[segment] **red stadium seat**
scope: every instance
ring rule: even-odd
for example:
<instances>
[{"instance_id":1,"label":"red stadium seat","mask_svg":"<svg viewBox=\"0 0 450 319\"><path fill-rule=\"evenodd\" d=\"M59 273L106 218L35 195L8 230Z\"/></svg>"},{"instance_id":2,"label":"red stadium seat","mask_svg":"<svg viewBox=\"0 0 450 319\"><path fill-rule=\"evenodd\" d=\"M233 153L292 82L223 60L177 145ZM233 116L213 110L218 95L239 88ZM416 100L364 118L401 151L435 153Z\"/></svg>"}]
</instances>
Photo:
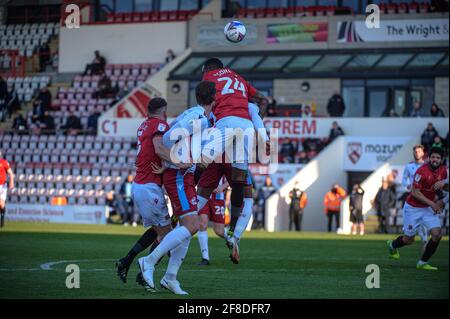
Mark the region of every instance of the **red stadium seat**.
<instances>
[{"instance_id":1,"label":"red stadium seat","mask_svg":"<svg viewBox=\"0 0 450 319\"><path fill-rule=\"evenodd\" d=\"M188 19L192 19L196 14L197 16L198 10L189 10L188 13Z\"/></svg>"},{"instance_id":2,"label":"red stadium seat","mask_svg":"<svg viewBox=\"0 0 450 319\"><path fill-rule=\"evenodd\" d=\"M169 21L174 21L178 20L178 11L169 11Z\"/></svg>"},{"instance_id":3,"label":"red stadium seat","mask_svg":"<svg viewBox=\"0 0 450 319\"><path fill-rule=\"evenodd\" d=\"M160 11L159 14L159 21L168 21L169 19L169 17L170 11Z\"/></svg>"},{"instance_id":4,"label":"red stadium seat","mask_svg":"<svg viewBox=\"0 0 450 319\"><path fill-rule=\"evenodd\" d=\"M131 13L124 13L123 16L123 21L124 23L128 23L132 22L133 18L133 14Z\"/></svg>"},{"instance_id":5,"label":"red stadium seat","mask_svg":"<svg viewBox=\"0 0 450 319\"><path fill-rule=\"evenodd\" d=\"M249 18L254 18L256 17L257 9L253 9L249 8L245 10L246 14L246 17Z\"/></svg>"},{"instance_id":6,"label":"red stadium seat","mask_svg":"<svg viewBox=\"0 0 450 319\"><path fill-rule=\"evenodd\" d=\"M305 8L301 6L297 6L299 7L295 7L295 16L299 17L300 16L305 16L307 13Z\"/></svg>"},{"instance_id":7,"label":"red stadium seat","mask_svg":"<svg viewBox=\"0 0 450 319\"><path fill-rule=\"evenodd\" d=\"M132 22L136 23L137 22L141 22L142 18L142 14L140 13L133 13L132 18Z\"/></svg>"},{"instance_id":8,"label":"red stadium seat","mask_svg":"<svg viewBox=\"0 0 450 319\"><path fill-rule=\"evenodd\" d=\"M383 4L379 4L380 13L386 13L387 11L387 5L382 3Z\"/></svg>"},{"instance_id":9,"label":"red stadium seat","mask_svg":"<svg viewBox=\"0 0 450 319\"><path fill-rule=\"evenodd\" d=\"M112 23L115 21L115 14L112 13L108 13L107 16L107 22Z\"/></svg>"},{"instance_id":10,"label":"red stadium seat","mask_svg":"<svg viewBox=\"0 0 450 319\"><path fill-rule=\"evenodd\" d=\"M150 15L150 21L154 22L159 20L159 12L151 12Z\"/></svg>"},{"instance_id":11,"label":"red stadium seat","mask_svg":"<svg viewBox=\"0 0 450 319\"><path fill-rule=\"evenodd\" d=\"M387 7L387 13L390 14L396 14L397 12L397 4L391 3L393 4L388 4Z\"/></svg>"},{"instance_id":12,"label":"red stadium seat","mask_svg":"<svg viewBox=\"0 0 450 319\"><path fill-rule=\"evenodd\" d=\"M416 3L412 3L408 5L408 12L411 13L417 13L419 9L419 5Z\"/></svg>"},{"instance_id":13,"label":"red stadium seat","mask_svg":"<svg viewBox=\"0 0 450 319\"><path fill-rule=\"evenodd\" d=\"M276 8L275 11L275 16L278 17L282 17L286 16L286 8L282 7L278 7L280 8Z\"/></svg>"},{"instance_id":14,"label":"red stadium seat","mask_svg":"<svg viewBox=\"0 0 450 319\"><path fill-rule=\"evenodd\" d=\"M266 8L265 11L265 17L267 18L271 18L275 17L275 9L273 8Z\"/></svg>"},{"instance_id":15,"label":"red stadium seat","mask_svg":"<svg viewBox=\"0 0 450 319\"><path fill-rule=\"evenodd\" d=\"M426 13L430 12L430 4L428 3L420 3L420 13Z\"/></svg>"},{"instance_id":16,"label":"red stadium seat","mask_svg":"<svg viewBox=\"0 0 450 319\"><path fill-rule=\"evenodd\" d=\"M141 15L141 22L149 22L151 17L151 13L149 12L143 12Z\"/></svg>"},{"instance_id":17,"label":"red stadium seat","mask_svg":"<svg viewBox=\"0 0 450 319\"><path fill-rule=\"evenodd\" d=\"M286 7L285 16L288 17L294 17L295 15L295 7L288 7L287 9Z\"/></svg>"},{"instance_id":18,"label":"red stadium seat","mask_svg":"<svg viewBox=\"0 0 450 319\"><path fill-rule=\"evenodd\" d=\"M398 12L399 14L403 14L408 13L408 4L406 3L400 3L398 6Z\"/></svg>"},{"instance_id":19,"label":"red stadium seat","mask_svg":"<svg viewBox=\"0 0 450 319\"><path fill-rule=\"evenodd\" d=\"M255 14L255 18L264 18L265 16L265 9L261 8L257 8L259 9L254 9L256 10Z\"/></svg>"},{"instance_id":20,"label":"red stadium seat","mask_svg":"<svg viewBox=\"0 0 450 319\"><path fill-rule=\"evenodd\" d=\"M236 17L239 18L243 18L247 17L247 13L245 9L241 8L241 10L240 8L236 14Z\"/></svg>"},{"instance_id":21,"label":"red stadium seat","mask_svg":"<svg viewBox=\"0 0 450 319\"><path fill-rule=\"evenodd\" d=\"M118 14L115 14L114 21L116 23L122 23L124 20L124 14L120 13L116 13Z\"/></svg>"},{"instance_id":22,"label":"red stadium seat","mask_svg":"<svg viewBox=\"0 0 450 319\"><path fill-rule=\"evenodd\" d=\"M188 11L186 10L182 10L178 11L178 20L183 21L187 20L188 18Z\"/></svg>"},{"instance_id":23,"label":"red stadium seat","mask_svg":"<svg viewBox=\"0 0 450 319\"><path fill-rule=\"evenodd\" d=\"M326 14L326 15L330 16L335 14L336 7L334 6L327 6L325 10Z\"/></svg>"}]
</instances>

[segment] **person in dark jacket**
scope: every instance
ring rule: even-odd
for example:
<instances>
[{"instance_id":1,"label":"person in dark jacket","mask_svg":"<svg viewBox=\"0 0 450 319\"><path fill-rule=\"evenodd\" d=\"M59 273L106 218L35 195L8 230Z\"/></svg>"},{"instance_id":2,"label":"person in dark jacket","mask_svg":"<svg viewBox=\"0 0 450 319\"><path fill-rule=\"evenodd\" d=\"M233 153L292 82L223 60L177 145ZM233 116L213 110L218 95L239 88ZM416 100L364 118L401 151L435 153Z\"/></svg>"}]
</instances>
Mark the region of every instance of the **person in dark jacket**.
<instances>
[{"instance_id":1,"label":"person in dark jacket","mask_svg":"<svg viewBox=\"0 0 450 319\"><path fill-rule=\"evenodd\" d=\"M54 134L55 132L55 127L56 129L54 118L51 116L49 111L45 111L43 116L40 118L39 119L41 129L43 129L45 134Z\"/></svg>"},{"instance_id":2,"label":"person in dark jacket","mask_svg":"<svg viewBox=\"0 0 450 319\"><path fill-rule=\"evenodd\" d=\"M13 120L12 129L16 131L19 135L27 134L28 130L28 125L26 120L22 114L17 111L14 113L16 114Z\"/></svg>"},{"instance_id":3,"label":"person in dark jacket","mask_svg":"<svg viewBox=\"0 0 450 319\"><path fill-rule=\"evenodd\" d=\"M327 111L330 117L342 117L345 111L345 105L343 99L339 93L335 92L333 96L329 99L327 107Z\"/></svg>"},{"instance_id":4,"label":"person in dark jacket","mask_svg":"<svg viewBox=\"0 0 450 319\"><path fill-rule=\"evenodd\" d=\"M350 210L350 221L352 224L352 235L357 235L357 229L359 225L360 231L360 235L364 235L365 229L364 221L363 216L363 201L364 191L359 184L354 184L352 192L350 195L350 204L349 202Z\"/></svg>"},{"instance_id":5,"label":"person in dark jacket","mask_svg":"<svg viewBox=\"0 0 450 319\"><path fill-rule=\"evenodd\" d=\"M78 130L82 130L82 127L80 118L75 115L74 112L70 112L68 117L64 126L60 127L63 129L68 131L67 132L68 135L77 134Z\"/></svg>"},{"instance_id":6,"label":"person in dark jacket","mask_svg":"<svg viewBox=\"0 0 450 319\"><path fill-rule=\"evenodd\" d=\"M87 64L86 67L85 71L82 75L97 75L103 73L105 69L106 63L106 59L102 56L100 54L98 50L97 49L94 53L95 57L91 64Z\"/></svg>"},{"instance_id":7,"label":"person in dark jacket","mask_svg":"<svg viewBox=\"0 0 450 319\"><path fill-rule=\"evenodd\" d=\"M433 103L431 107L430 112L431 117L445 117L445 115L442 109L440 109L436 103Z\"/></svg>"},{"instance_id":8,"label":"person in dark jacket","mask_svg":"<svg viewBox=\"0 0 450 319\"><path fill-rule=\"evenodd\" d=\"M101 114L98 110L94 110L88 118L87 125L88 134L94 135L98 134L97 133L98 120L101 115Z\"/></svg>"},{"instance_id":9,"label":"person in dark jacket","mask_svg":"<svg viewBox=\"0 0 450 319\"><path fill-rule=\"evenodd\" d=\"M256 215L254 219L256 227L260 228L264 227L265 217L265 205L266 201L270 196L276 192L276 188L273 186L271 178L268 175L265 180L265 184L258 190L257 201L258 207L258 211L254 213Z\"/></svg>"},{"instance_id":10,"label":"person in dark jacket","mask_svg":"<svg viewBox=\"0 0 450 319\"><path fill-rule=\"evenodd\" d=\"M332 129L331 127L328 139L328 143L330 143L335 139L340 136L344 135L344 131L342 129L335 120L332 124Z\"/></svg>"},{"instance_id":11,"label":"person in dark jacket","mask_svg":"<svg viewBox=\"0 0 450 319\"><path fill-rule=\"evenodd\" d=\"M383 179L382 186L377 193L375 197L374 204L375 209L377 210L377 214L379 223L379 232L384 233L388 233L388 223L390 214L395 214L396 195L393 191L389 186L389 182L387 179Z\"/></svg>"},{"instance_id":12,"label":"person in dark jacket","mask_svg":"<svg viewBox=\"0 0 450 319\"><path fill-rule=\"evenodd\" d=\"M290 200L291 200L290 204L289 213L289 230L293 230L292 229L294 225L296 231L300 231L301 227L304 210L307 204L307 196L306 192L300 190L298 181L295 181L294 188L290 191L289 196Z\"/></svg>"},{"instance_id":13,"label":"person in dark jacket","mask_svg":"<svg viewBox=\"0 0 450 319\"><path fill-rule=\"evenodd\" d=\"M433 143L436 136L440 136L439 135L437 131L431 122L429 123L428 123L427 127L421 136L421 144L425 146L425 149L426 151L431 148L431 146Z\"/></svg>"},{"instance_id":14,"label":"person in dark jacket","mask_svg":"<svg viewBox=\"0 0 450 319\"><path fill-rule=\"evenodd\" d=\"M135 228L137 226L138 216L134 208L134 203L132 197L133 175L128 175L127 178L120 188L119 194L121 195L122 203L122 207L124 208L123 219L123 223L126 227L130 221Z\"/></svg>"},{"instance_id":15,"label":"person in dark jacket","mask_svg":"<svg viewBox=\"0 0 450 319\"><path fill-rule=\"evenodd\" d=\"M46 86L42 88L41 88L38 95L34 101L33 102L33 115L37 116L38 117L42 117L46 111L50 109L51 105L52 96L50 92Z\"/></svg>"}]
</instances>

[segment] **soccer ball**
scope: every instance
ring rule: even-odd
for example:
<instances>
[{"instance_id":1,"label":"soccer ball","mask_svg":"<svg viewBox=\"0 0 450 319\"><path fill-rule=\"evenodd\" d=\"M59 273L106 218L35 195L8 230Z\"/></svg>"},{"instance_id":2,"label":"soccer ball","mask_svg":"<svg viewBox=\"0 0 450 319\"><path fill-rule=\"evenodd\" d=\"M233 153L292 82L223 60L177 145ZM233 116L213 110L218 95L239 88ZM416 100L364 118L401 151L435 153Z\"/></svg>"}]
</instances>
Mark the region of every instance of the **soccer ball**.
<instances>
[{"instance_id":1,"label":"soccer ball","mask_svg":"<svg viewBox=\"0 0 450 319\"><path fill-rule=\"evenodd\" d=\"M231 42L236 43L241 42L244 38L246 34L246 30L245 25L238 21L233 21L228 23L227 23L224 29L224 34L227 40Z\"/></svg>"}]
</instances>

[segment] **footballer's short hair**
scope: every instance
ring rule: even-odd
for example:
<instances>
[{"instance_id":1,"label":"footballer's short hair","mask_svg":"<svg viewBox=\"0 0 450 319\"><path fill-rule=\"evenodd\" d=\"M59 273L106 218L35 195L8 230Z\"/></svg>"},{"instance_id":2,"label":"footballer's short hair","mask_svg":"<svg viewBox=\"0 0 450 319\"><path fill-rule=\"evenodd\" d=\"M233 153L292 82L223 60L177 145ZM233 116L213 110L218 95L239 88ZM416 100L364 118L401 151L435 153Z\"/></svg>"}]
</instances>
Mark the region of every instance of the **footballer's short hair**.
<instances>
[{"instance_id":1,"label":"footballer's short hair","mask_svg":"<svg viewBox=\"0 0 450 319\"><path fill-rule=\"evenodd\" d=\"M148 105L148 111L149 113L153 113L155 112L159 109L168 105L165 99L160 97L156 97L151 99Z\"/></svg>"},{"instance_id":2,"label":"footballer's short hair","mask_svg":"<svg viewBox=\"0 0 450 319\"><path fill-rule=\"evenodd\" d=\"M419 145L415 145L413 148L413 152L414 151L417 149L422 149L422 151L425 151L425 149L424 145L418 144Z\"/></svg>"},{"instance_id":3,"label":"footballer's short hair","mask_svg":"<svg viewBox=\"0 0 450 319\"><path fill-rule=\"evenodd\" d=\"M208 105L212 103L215 99L216 90L214 82L206 81L201 81L196 87L195 91L197 103L200 105Z\"/></svg>"},{"instance_id":4,"label":"footballer's short hair","mask_svg":"<svg viewBox=\"0 0 450 319\"><path fill-rule=\"evenodd\" d=\"M210 58L204 63L202 68L202 72L205 72L211 70L222 69L224 66L220 59L216 58Z\"/></svg>"},{"instance_id":5,"label":"footballer's short hair","mask_svg":"<svg viewBox=\"0 0 450 319\"><path fill-rule=\"evenodd\" d=\"M432 147L429 152L429 156L433 155L431 154L436 154L440 155L441 158L445 157L444 156L444 150L440 147Z\"/></svg>"}]
</instances>

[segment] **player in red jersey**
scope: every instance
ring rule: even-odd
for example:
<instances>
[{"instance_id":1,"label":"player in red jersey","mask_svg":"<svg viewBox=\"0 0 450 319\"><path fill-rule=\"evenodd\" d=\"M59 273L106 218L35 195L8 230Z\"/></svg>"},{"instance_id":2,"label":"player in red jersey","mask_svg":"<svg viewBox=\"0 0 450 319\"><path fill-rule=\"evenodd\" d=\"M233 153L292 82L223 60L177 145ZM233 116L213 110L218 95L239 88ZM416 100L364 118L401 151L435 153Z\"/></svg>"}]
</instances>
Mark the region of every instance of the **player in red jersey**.
<instances>
[{"instance_id":1,"label":"player in red jersey","mask_svg":"<svg viewBox=\"0 0 450 319\"><path fill-rule=\"evenodd\" d=\"M162 176L152 172L152 164L161 165L161 158L165 160L170 160L170 154L162 145L162 136L169 128L166 117L167 102L161 98L154 98L149 102L148 111L148 117L140 126L137 132L138 143L138 147L136 163L136 176L135 176L132 190L134 202L142 218L143 226L148 229L146 231L128 253L125 257L121 258L116 264L118 277L125 283L128 271L131 264L136 256L152 244L155 240L159 241L172 229L170 217L162 188ZM180 164L180 167L185 167L185 164Z\"/></svg>"},{"instance_id":2,"label":"player in red jersey","mask_svg":"<svg viewBox=\"0 0 450 319\"><path fill-rule=\"evenodd\" d=\"M218 187L212 193L208 202L199 212L199 224L198 239L202 257L202 259L198 265L209 265L210 263L208 241L208 235L207 230L209 221L213 222L213 229L217 236L225 239L225 199L224 192L229 186L228 182L225 182L223 176Z\"/></svg>"},{"instance_id":3,"label":"player in red jersey","mask_svg":"<svg viewBox=\"0 0 450 319\"><path fill-rule=\"evenodd\" d=\"M429 260L436 251L442 236L440 220L438 215L444 205L444 201L438 197L438 191L449 187L448 186L447 168L443 163L443 149L434 147L430 151L430 155L429 162L421 166L415 173L411 192L406 201L404 207L404 235L397 238L398 239L388 241L388 247L391 258L400 259L398 249L406 245L411 245L420 226L423 225L431 232L431 238L428 242L420 260L418 262L416 268L426 270L437 270L437 268L428 264Z\"/></svg>"},{"instance_id":4,"label":"player in red jersey","mask_svg":"<svg viewBox=\"0 0 450 319\"><path fill-rule=\"evenodd\" d=\"M206 163L210 163L223 154L214 154L217 149L230 154L229 150L233 148L233 144L238 144L235 135L229 134L230 130L239 129L243 130L245 135L246 133L254 134L254 126L251 120L248 103L252 101L256 102L260 107L263 115L267 106L267 99L252 86L243 79L240 75L228 68L225 68L220 60L215 57L206 61L203 67L203 80L214 82L216 86L216 103L213 109L213 113L216 121L214 127L220 131L221 139L217 140L205 147L202 154L206 159ZM248 162L250 157L248 145L244 142L244 154L237 154L239 150L234 153L232 158L226 157L231 161L232 171L230 185L232 190L231 195L230 223L229 236L233 238L233 244L232 259L234 263L239 263L239 255L238 240L232 236L237 223L240 217L244 200L244 190L248 174ZM199 190L198 194L199 200L203 201L209 197L210 193Z\"/></svg>"},{"instance_id":5,"label":"player in red jersey","mask_svg":"<svg viewBox=\"0 0 450 319\"><path fill-rule=\"evenodd\" d=\"M9 188L10 190L14 188L14 175L11 168L9 164L6 160L2 158L2 153L0 150L0 216L1 220L0 221L0 228L4 227L4 220L6 209L7 192L8 188L6 184L8 175L9 177Z\"/></svg>"}]
</instances>

